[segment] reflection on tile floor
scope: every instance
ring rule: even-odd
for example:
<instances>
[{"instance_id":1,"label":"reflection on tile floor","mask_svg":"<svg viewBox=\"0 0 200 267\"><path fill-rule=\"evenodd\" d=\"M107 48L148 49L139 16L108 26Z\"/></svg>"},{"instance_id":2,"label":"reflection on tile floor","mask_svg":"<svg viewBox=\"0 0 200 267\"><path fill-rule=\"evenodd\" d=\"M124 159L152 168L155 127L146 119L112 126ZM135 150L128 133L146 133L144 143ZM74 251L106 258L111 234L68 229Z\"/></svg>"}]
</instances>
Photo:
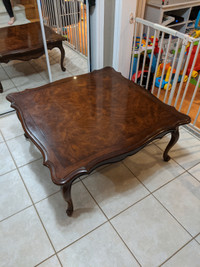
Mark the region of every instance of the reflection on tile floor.
<instances>
[{"instance_id":1,"label":"reflection on tile floor","mask_svg":"<svg viewBox=\"0 0 200 267\"><path fill-rule=\"evenodd\" d=\"M74 201L75 211L71 218L67 216L65 212L66 204L61 195L60 188L51 182L49 170L42 165L41 154L25 139L19 122L15 114L0 117L0 266L71 266L91 267L140 266L199 266L200 260L200 160L199 153L194 153L196 147L200 147L200 141L185 129L181 128L180 140L171 151L172 160L168 163L162 161L162 151L170 137L165 138L159 142L155 142L136 154L119 163L108 165L77 181L72 187L72 196Z\"/></svg>"},{"instance_id":2,"label":"reflection on tile floor","mask_svg":"<svg viewBox=\"0 0 200 267\"><path fill-rule=\"evenodd\" d=\"M49 83L49 80L46 63L45 56L28 61L24 62L20 61L11 61L6 64L4 63L0 64L0 80L2 84L4 91L3 93L0 93L0 114L3 114L11 110L10 103L6 99L7 94L41 86L45 84ZM77 53L70 48L64 45L65 51L65 55L64 66L66 67L66 71L64 72L61 70L60 63L61 56L59 48L55 48L49 51L49 58L51 66L52 76L53 81L76 75L82 74L88 72L87 60Z\"/></svg>"}]
</instances>

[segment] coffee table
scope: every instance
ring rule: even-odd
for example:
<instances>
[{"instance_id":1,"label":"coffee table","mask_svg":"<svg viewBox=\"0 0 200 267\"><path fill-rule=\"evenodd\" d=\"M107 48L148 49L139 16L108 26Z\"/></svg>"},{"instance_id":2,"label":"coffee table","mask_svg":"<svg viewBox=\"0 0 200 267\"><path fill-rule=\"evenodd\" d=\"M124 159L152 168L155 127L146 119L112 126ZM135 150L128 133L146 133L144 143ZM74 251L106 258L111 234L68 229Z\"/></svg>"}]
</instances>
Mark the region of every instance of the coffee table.
<instances>
[{"instance_id":1,"label":"coffee table","mask_svg":"<svg viewBox=\"0 0 200 267\"><path fill-rule=\"evenodd\" d=\"M116 162L136 153L152 141L161 138L168 133L171 133L171 139L164 152L163 156L165 161L169 161L170 157L168 153L172 146L177 142L179 135L178 126L190 123L190 117L179 112L174 108L163 103L146 90L123 77L122 75L111 68L108 67L101 70L95 71L88 74L67 78L33 89L26 90L22 92L8 94L7 99L11 102L11 106L16 109L20 121L25 132L26 137L31 139L35 145L39 148L43 156L44 162L43 164L50 169L52 180L55 184L62 186L63 195L68 205L67 213L70 217L73 211L73 205L71 195L71 188L73 181L82 175L90 173L96 168L104 164Z\"/></svg>"},{"instance_id":2,"label":"coffee table","mask_svg":"<svg viewBox=\"0 0 200 267\"><path fill-rule=\"evenodd\" d=\"M31 59L35 59L41 56L45 53L43 45L41 30L39 22L31 23L9 27L1 28L0 31L0 63L7 63L12 60L19 60L26 61ZM65 51L62 45L62 41L67 39L56 33L50 28L47 26L45 26L45 31L48 49L52 49L56 47L60 48L61 54L61 67L62 71L66 70L63 64L64 59L65 55ZM4 92L3 91L3 87L0 81L0 93Z\"/></svg>"}]
</instances>

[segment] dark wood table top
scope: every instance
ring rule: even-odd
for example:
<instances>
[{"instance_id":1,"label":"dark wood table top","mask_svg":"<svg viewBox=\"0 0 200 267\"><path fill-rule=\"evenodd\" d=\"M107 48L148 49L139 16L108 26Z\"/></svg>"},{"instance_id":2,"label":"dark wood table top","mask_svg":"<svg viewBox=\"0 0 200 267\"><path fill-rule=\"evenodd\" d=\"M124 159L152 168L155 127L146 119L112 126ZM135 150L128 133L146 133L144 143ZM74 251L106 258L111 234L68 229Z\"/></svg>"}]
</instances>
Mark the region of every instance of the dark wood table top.
<instances>
[{"instance_id":1,"label":"dark wood table top","mask_svg":"<svg viewBox=\"0 0 200 267\"><path fill-rule=\"evenodd\" d=\"M36 50L39 48L43 47L43 43L41 31L40 24L39 22L34 22L32 23L31 23L9 27L5 27L0 29L0 58L9 55L19 53L23 53L27 51ZM56 33L50 28L46 26L45 25L45 29L47 44L59 41L66 40L66 38L65 38L60 35Z\"/></svg>"},{"instance_id":2,"label":"dark wood table top","mask_svg":"<svg viewBox=\"0 0 200 267\"><path fill-rule=\"evenodd\" d=\"M175 110L176 109L163 103L144 89L123 77L113 69L108 67L88 74L64 79L35 89L27 90L22 92L9 94L6 98L12 103L12 107L16 109L26 134L37 146L42 152L44 159L44 164L50 168L53 182L59 185L62 185L83 174L88 173L95 168L103 164L121 159L138 151L151 141L157 138L161 138L164 134L171 132L179 126L190 122L190 117Z\"/></svg>"}]
</instances>

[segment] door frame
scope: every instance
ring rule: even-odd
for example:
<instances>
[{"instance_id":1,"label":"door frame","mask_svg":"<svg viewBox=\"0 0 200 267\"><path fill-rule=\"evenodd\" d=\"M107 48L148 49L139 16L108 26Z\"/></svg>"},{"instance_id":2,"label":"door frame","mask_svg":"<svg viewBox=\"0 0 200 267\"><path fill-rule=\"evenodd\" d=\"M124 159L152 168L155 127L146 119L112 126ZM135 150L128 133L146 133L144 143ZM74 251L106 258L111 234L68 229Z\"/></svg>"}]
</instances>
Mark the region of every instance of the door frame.
<instances>
[{"instance_id":1,"label":"door frame","mask_svg":"<svg viewBox=\"0 0 200 267\"><path fill-rule=\"evenodd\" d=\"M142 0L125 0L127 1L121 0L116 0L115 5L115 28L114 33L113 56L113 66L117 71L121 72L123 76L127 78L129 77L129 73L131 56L132 43L133 33L133 28L134 24L131 24L130 21L131 17L135 17L136 15L137 6L137 2Z\"/></svg>"},{"instance_id":2,"label":"door frame","mask_svg":"<svg viewBox=\"0 0 200 267\"><path fill-rule=\"evenodd\" d=\"M103 68L104 58L104 1L106 0L96 0L96 2L95 6L90 7L89 17L90 23L90 37L89 35L90 43L90 67L91 71L97 69Z\"/></svg>"}]
</instances>

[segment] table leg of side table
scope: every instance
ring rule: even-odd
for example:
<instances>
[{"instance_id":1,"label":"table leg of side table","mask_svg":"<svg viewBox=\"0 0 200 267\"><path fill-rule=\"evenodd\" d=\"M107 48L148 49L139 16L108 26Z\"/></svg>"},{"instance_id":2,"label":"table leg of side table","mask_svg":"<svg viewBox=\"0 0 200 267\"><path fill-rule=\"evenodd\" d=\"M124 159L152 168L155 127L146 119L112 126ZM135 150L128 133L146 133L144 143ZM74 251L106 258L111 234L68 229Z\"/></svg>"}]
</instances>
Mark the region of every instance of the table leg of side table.
<instances>
[{"instance_id":1,"label":"table leg of side table","mask_svg":"<svg viewBox=\"0 0 200 267\"><path fill-rule=\"evenodd\" d=\"M68 208L67 208L66 212L68 216L71 216L73 212L73 204L71 196L71 190L72 182L70 182L68 183L62 187L62 190L63 196L65 200L68 204Z\"/></svg>"},{"instance_id":2,"label":"table leg of side table","mask_svg":"<svg viewBox=\"0 0 200 267\"><path fill-rule=\"evenodd\" d=\"M0 84L0 93L3 93L3 89L1 81Z\"/></svg>"},{"instance_id":3,"label":"table leg of side table","mask_svg":"<svg viewBox=\"0 0 200 267\"><path fill-rule=\"evenodd\" d=\"M62 42L59 46L58 44L58 48L60 49L61 53L61 67L62 71L66 71L66 67L65 69L63 62L64 64L65 52L65 51L62 45Z\"/></svg>"},{"instance_id":4,"label":"table leg of side table","mask_svg":"<svg viewBox=\"0 0 200 267\"><path fill-rule=\"evenodd\" d=\"M25 138L28 139L30 138L28 136L25 132L24 134Z\"/></svg>"},{"instance_id":5,"label":"table leg of side table","mask_svg":"<svg viewBox=\"0 0 200 267\"><path fill-rule=\"evenodd\" d=\"M165 150L163 154L164 161L168 161L170 160L170 156L168 154L169 150L175 145L179 138L179 131L178 126L171 134L171 139Z\"/></svg>"}]
</instances>

